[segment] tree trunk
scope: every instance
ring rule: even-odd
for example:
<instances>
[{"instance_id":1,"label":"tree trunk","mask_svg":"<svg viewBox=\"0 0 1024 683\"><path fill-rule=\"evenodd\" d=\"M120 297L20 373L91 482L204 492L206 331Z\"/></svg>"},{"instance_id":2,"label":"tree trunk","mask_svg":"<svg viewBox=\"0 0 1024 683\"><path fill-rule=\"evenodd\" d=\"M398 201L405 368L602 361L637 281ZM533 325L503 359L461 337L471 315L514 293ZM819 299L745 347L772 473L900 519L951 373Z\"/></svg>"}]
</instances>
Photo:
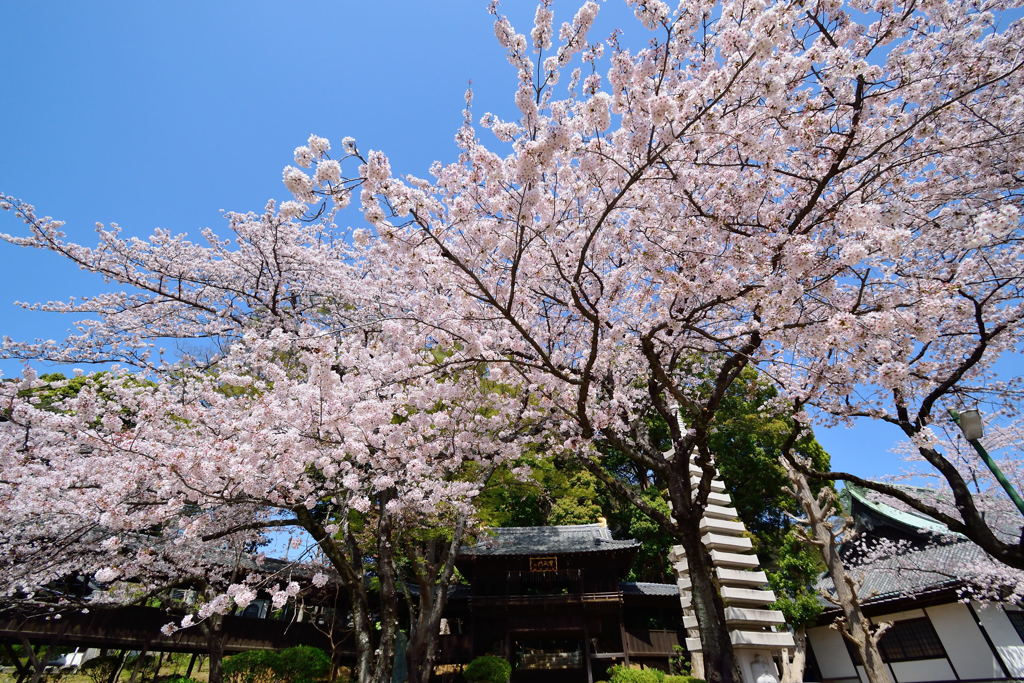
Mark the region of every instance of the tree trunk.
<instances>
[{"instance_id":1,"label":"tree trunk","mask_svg":"<svg viewBox=\"0 0 1024 683\"><path fill-rule=\"evenodd\" d=\"M712 578L714 574L711 559L700 538L696 523L686 524L680 523L680 532L677 536L685 551L691 585L691 600L700 633L705 677L708 683L733 683L739 680L735 670L736 664L724 614L724 606L716 584Z\"/></svg>"},{"instance_id":2,"label":"tree trunk","mask_svg":"<svg viewBox=\"0 0 1024 683\"><path fill-rule=\"evenodd\" d=\"M119 652L117 665L113 669L108 679L107 683L115 683L118 679L123 668L125 660L127 656L127 651L123 649L119 651Z\"/></svg>"},{"instance_id":3,"label":"tree trunk","mask_svg":"<svg viewBox=\"0 0 1024 683\"><path fill-rule=\"evenodd\" d=\"M44 667L45 669L46 654L50 648L44 649L44 655L41 659L34 648L27 639L23 637L22 642L28 656L28 660L31 667L32 673L31 683L40 683L43 679L45 675Z\"/></svg>"},{"instance_id":4,"label":"tree trunk","mask_svg":"<svg viewBox=\"0 0 1024 683\"><path fill-rule=\"evenodd\" d=\"M296 506L293 510L302 527L315 539L321 550L338 573L351 601L351 616L353 624L356 661L353 673L359 683L371 681L376 650L374 630L371 621L368 588L358 542L349 525L347 511L340 512L339 517L343 530L341 538L336 538L334 534L328 533L322 522L303 506Z\"/></svg>"},{"instance_id":5,"label":"tree trunk","mask_svg":"<svg viewBox=\"0 0 1024 683\"><path fill-rule=\"evenodd\" d=\"M144 666L145 658L148 653L148 649L144 648L138 654L130 675L128 683L137 683L139 674Z\"/></svg>"},{"instance_id":6,"label":"tree trunk","mask_svg":"<svg viewBox=\"0 0 1024 683\"><path fill-rule=\"evenodd\" d=\"M11 661L16 671L16 682L20 683L31 675L31 669L22 663L20 657L9 642L3 640L2 645L6 654Z\"/></svg>"},{"instance_id":7,"label":"tree trunk","mask_svg":"<svg viewBox=\"0 0 1024 683\"><path fill-rule=\"evenodd\" d=\"M398 622L398 594L395 582L393 547L392 521L389 515L383 512L380 523L377 562L380 584L380 631L376 653L376 659L372 680L378 683L391 683L394 662Z\"/></svg>"},{"instance_id":8,"label":"tree trunk","mask_svg":"<svg viewBox=\"0 0 1024 683\"><path fill-rule=\"evenodd\" d=\"M794 630L793 636L795 645L791 656L783 652L782 661L782 679L781 683L802 683L804 679L804 674L806 662L806 645L807 639L806 630L803 626Z\"/></svg>"},{"instance_id":9,"label":"tree trunk","mask_svg":"<svg viewBox=\"0 0 1024 683\"><path fill-rule=\"evenodd\" d=\"M445 545L433 543L424 554L435 555L442 552L441 557L433 558L440 562L427 562L427 566L434 568L434 576L419 576L420 597L415 619L411 619L406 659L410 683L429 683L438 653L440 623L447 601L448 591L454 571L454 564L465 535L466 527L466 515L460 514L456 520L450 542Z\"/></svg>"},{"instance_id":10,"label":"tree trunk","mask_svg":"<svg viewBox=\"0 0 1024 683\"><path fill-rule=\"evenodd\" d=\"M842 634L858 651L870 683L895 683L890 670L883 660L876 644L886 627L873 626L863 613L857 591L859 583L847 573L840 554L830 519L834 507L833 492L830 488L823 488L818 498L810 488L807 478L788 462L784 461L792 486L792 490L804 511L809 529L809 540L819 548L835 589L834 601L843 611Z\"/></svg>"},{"instance_id":11,"label":"tree trunk","mask_svg":"<svg viewBox=\"0 0 1024 683\"><path fill-rule=\"evenodd\" d=\"M209 675L208 679L209 683L222 683L223 674L222 669L222 662L224 650L224 616L219 614L213 614L208 620L208 631Z\"/></svg>"},{"instance_id":12,"label":"tree trunk","mask_svg":"<svg viewBox=\"0 0 1024 683\"><path fill-rule=\"evenodd\" d=\"M152 680L155 683L158 679L160 675L160 671L162 667L164 660L165 654L162 650L160 653L153 673Z\"/></svg>"},{"instance_id":13,"label":"tree trunk","mask_svg":"<svg viewBox=\"0 0 1024 683\"><path fill-rule=\"evenodd\" d=\"M409 674L409 683L429 683L436 658L441 616L446 603L447 583L444 587L432 585L426 595L421 589L417 619L411 626L407 649L407 666Z\"/></svg>"}]
</instances>

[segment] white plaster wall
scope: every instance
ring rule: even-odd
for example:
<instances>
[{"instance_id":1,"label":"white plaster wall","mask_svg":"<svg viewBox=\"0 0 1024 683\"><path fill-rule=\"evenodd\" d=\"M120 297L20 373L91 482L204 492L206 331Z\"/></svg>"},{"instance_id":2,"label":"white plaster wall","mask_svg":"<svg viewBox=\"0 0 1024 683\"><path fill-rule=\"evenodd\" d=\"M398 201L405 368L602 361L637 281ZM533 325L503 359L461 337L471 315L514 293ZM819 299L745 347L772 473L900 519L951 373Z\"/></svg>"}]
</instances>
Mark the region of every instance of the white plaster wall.
<instances>
[{"instance_id":1,"label":"white plaster wall","mask_svg":"<svg viewBox=\"0 0 1024 683\"><path fill-rule=\"evenodd\" d=\"M898 683L912 683L922 681L943 681L956 680L956 676L945 659L930 659L904 662L896 662L891 664L892 670Z\"/></svg>"},{"instance_id":2,"label":"white plaster wall","mask_svg":"<svg viewBox=\"0 0 1024 683\"><path fill-rule=\"evenodd\" d=\"M807 634L816 657L823 679L856 678L857 673L841 635L836 630L826 627L809 628Z\"/></svg>"},{"instance_id":3,"label":"white plaster wall","mask_svg":"<svg viewBox=\"0 0 1024 683\"><path fill-rule=\"evenodd\" d=\"M1002 669L984 638L967 605L958 602L930 607L925 609L959 678L964 679L999 678L1004 676Z\"/></svg>"},{"instance_id":4,"label":"white plaster wall","mask_svg":"<svg viewBox=\"0 0 1024 683\"><path fill-rule=\"evenodd\" d=\"M1024 677L1024 644L1004 612L1003 608L998 605L983 606L979 604L974 605L982 626L985 629L1012 677Z\"/></svg>"}]
</instances>

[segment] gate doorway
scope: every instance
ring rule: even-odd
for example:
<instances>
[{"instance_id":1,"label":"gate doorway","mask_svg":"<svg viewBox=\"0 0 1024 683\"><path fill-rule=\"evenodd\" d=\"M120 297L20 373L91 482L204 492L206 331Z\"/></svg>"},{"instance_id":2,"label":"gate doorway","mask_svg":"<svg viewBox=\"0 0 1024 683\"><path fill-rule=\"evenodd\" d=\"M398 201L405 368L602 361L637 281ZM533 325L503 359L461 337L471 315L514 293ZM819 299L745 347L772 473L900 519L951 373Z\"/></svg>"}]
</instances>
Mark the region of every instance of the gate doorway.
<instances>
[{"instance_id":1,"label":"gate doorway","mask_svg":"<svg viewBox=\"0 0 1024 683\"><path fill-rule=\"evenodd\" d=\"M592 680L589 674L589 657L585 647L585 641L582 633L569 635L562 633L548 637L534 633L526 634L511 634L512 671L512 683L541 683L545 682L588 683Z\"/></svg>"}]
</instances>

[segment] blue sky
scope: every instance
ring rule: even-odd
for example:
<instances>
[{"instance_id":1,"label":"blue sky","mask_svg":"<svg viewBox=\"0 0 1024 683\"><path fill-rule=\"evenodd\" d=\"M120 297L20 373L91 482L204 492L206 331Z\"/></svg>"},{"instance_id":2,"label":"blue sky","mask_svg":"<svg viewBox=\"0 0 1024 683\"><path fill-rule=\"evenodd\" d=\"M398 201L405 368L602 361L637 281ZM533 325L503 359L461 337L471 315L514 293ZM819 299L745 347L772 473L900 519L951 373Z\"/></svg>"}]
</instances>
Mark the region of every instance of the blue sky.
<instances>
[{"instance_id":1,"label":"blue sky","mask_svg":"<svg viewBox=\"0 0 1024 683\"><path fill-rule=\"evenodd\" d=\"M357 138L362 149L384 149L396 170L423 175L433 159L451 160L467 82L473 80L476 114L509 112L516 77L495 40L485 0L354 2L350 0L178 0L170 2L39 0L5 4L0 33L0 63L5 64L0 129L4 132L0 164L0 190L34 204L41 214L61 218L71 238L89 243L94 222L117 222L130 234L146 234L156 227L195 234L201 227L221 228L220 210L259 210L268 198L285 196L279 172L312 131L335 142L347 134ZM69 321L59 315L20 311L11 302L59 299L101 291L102 283L51 256L0 244L0 334L22 339L61 337ZM899 437L889 428L863 424L854 429L819 430L819 438L833 455L834 466L870 477L899 470L901 464L887 451ZM644 39L621 2L604 3L592 36L606 36L614 26L628 26L625 41ZM528 32L534 3L508 0L502 10ZM578 2L556 1L556 23L571 17ZM0 214L0 232L23 232L8 213ZM4 377L20 372L20 363L0 361Z\"/></svg>"}]
</instances>

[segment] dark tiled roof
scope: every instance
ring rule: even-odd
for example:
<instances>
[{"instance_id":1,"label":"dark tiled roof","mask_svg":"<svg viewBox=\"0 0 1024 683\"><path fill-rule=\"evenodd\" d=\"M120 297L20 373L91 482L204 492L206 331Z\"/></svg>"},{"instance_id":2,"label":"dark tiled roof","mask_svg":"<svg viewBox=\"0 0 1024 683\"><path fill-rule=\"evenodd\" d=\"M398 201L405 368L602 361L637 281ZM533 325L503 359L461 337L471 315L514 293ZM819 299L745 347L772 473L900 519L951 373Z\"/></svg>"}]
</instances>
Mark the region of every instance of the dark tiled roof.
<instances>
[{"instance_id":1,"label":"dark tiled roof","mask_svg":"<svg viewBox=\"0 0 1024 683\"><path fill-rule=\"evenodd\" d=\"M945 545L931 546L891 556L877 561L849 567L847 571L862 583L858 594L863 602L881 601L962 584L962 568L977 564L985 560L985 554L979 547L968 541L962 541ZM832 580L826 575L819 580L818 588L830 593L834 592Z\"/></svg>"},{"instance_id":2,"label":"dark tiled roof","mask_svg":"<svg viewBox=\"0 0 1024 683\"><path fill-rule=\"evenodd\" d=\"M621 582L620 586L624 595L668 596L679 597L679 590L677 584L647 583L649 582Z\"/></svg>"},{"instance_id":3,"label":"dark tiled roof","mask_svg":"<svg viewBox=\"0 0 1024 683\"><path fill-rule=\"evenodd\" d=\"M463 549L461 554L467 557L509 555L533 555L593 552L637 548L641 544L634 540L615 540L606 526L599 524L552 526L540 527L507 527L488 529L482 534L478 543Z\"/></svg>"}]
</instances>

